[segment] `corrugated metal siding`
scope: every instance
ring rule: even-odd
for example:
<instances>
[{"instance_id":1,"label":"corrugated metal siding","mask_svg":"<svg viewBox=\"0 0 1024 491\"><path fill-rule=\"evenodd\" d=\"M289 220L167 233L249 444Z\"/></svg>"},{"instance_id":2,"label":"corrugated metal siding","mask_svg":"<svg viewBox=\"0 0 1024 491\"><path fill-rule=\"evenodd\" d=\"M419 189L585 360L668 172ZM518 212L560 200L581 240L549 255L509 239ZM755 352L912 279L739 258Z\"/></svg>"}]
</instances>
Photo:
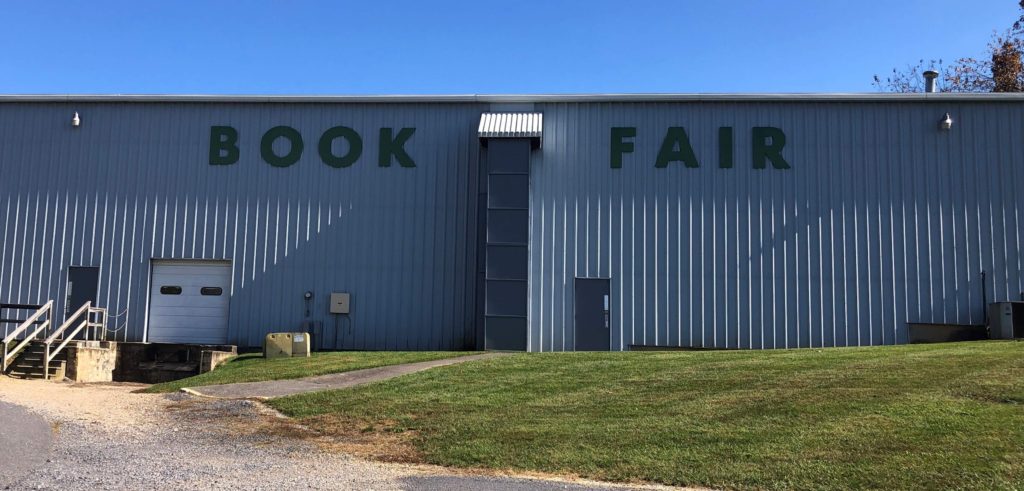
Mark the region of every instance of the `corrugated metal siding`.
<instances>
[{"instance_id":1,"label":"corrugated metal siding","mask_svg":"<svg viewBox=\"0 0 1024 491\"><path fill-rule=\"evenodd\" d=\"M906 343L906 322L983 323L981 271L987 272L987 299L1019 299L1022 290L1020 225L1024 176L1024 104L936 101L907 103L768 102L752 103L609 103L537 105L545 113L544 149L534 157L531 178L531 237L530 350L573 350L573 277L611 277L613 350L635 345L758 348L839 346ZM750 129L756 125L782 128L789 139L784 154L792 166L791 170L751 169ZM690 170L677 162L664 169L653 168L657 152L669 126L685 126L702 167ZM609 168L610 127L637 126L635 153L626 155L622 169ZM717 169L717 128L730 125L735 130L735 169ZM956 122L951 132L938 131L938 120L949 111Z\"/></svg>"},{"instance_id":2,"label":"corrugated metal siding","mask_svg":"<svg viewBox=\"0 0 1024 491\"><path fill-rule=\"evenodd\" d=\"M1019 190L1024 188L1022 103L937 99L932 101L812 102L538 103L545 116L545 147L534 155L531 183L530 350L573 349L573 277L612 277L613 350L632 344L758 348L905 343L907 321L979 323L983 320L980 273L986 270L988 299L1017 299L1022 291ZM68 265L100 265L100 304L126 315L118 340L143 338L151 258L233 259L232 342L257 346L264 331L297 328L304 316L303 291L314 290L313 318L333 327L324 302L330 290L353 292L353 324L342 323L341 345L352 348L433 349L472 346L475 183L478 119L487 104L118 103L74 102L0 103L0 302L63 302ZM349 169L332 169L319 162L315 143L324 129L341 124L358 129L364 140L364 156ZM278 170L259 160L259 139L268 128L285 123L300 130L306 151L296 166ZM761 124L785 129L790 170L750 169L750 128ZM377 128L417 126L408 146L418 165L415 169L376 166ZM654 169L655 155L668 126L685 126L703 167ZM243 160L232 167L207 166L209 126L223 124L239 128ZM637 126L636 152L626 155L623 169L609 169L609 127ZM735 169L717 169L717 127L735 127ZM936 124L946 111L956 120L952 132L939 132ZM82 128L70 129L71 112L81 112Z\"/></svg>"},{"instance_id":3,"label":"corrugated metal siding","mask_svg":"<svg viewBox=\"0 0 1024 491\"><path fill-rule=\"evenodd\" d=\"M353 292L351 323L341 320L340 344L349 349L455 349L473 346L473 271L468 268L475 236L470 173L478 159L476 124L484 106L471 104L289 104L73 103L4 103L0 113L0 302L41 302L52 298L63 304L67 265L100 265L99 304L125 316L114 321L125 326L116 339L139 340L144 336L150 258L233 259L233 279L229 339L241 345L259 345L265 331L297 329L305 316L303 291L316 292L311 316L332 332L334 321L326 312L329 291ZM350 168L334 169L320 162L316 146L322 131L338 124L357 129L364 141L362 158ZM301 160L290 168L274 168L260 160L259 140L265 131L276 125L290 125L301 132L306 146ZM416 161L416 168L377 166L378 128L417 127L406 148ZM230 166L208 166L209 126L230 124L240 132L241 162ZM82 128L70 128L71 112L81 113Z\"/></svg>"}]
</instances>

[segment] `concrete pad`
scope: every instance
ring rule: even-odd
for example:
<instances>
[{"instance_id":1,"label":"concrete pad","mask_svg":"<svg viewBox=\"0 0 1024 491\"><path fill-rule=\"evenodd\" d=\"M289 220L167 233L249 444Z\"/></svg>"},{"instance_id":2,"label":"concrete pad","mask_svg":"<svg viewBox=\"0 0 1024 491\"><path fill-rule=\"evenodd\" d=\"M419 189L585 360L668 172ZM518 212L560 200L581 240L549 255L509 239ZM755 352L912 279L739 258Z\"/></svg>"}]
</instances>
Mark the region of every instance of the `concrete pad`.
<instances>
[{"instance_id":1,"label":"concrete pad","mask_svg":"<svg viewBox=\"0 0 1024 491\"><path fill-rule=\"evenodd\" d=\"M347 388L359 385L391 379L399 376L426 370L431 368L487 359L505 355L507 353L487 353L485 354L465 356L422 362L387 366L352 371L297 379L212 385L182 389L183 391L200 396L209 397L239 399L266 399L310 392Z\"/></svg>"},{"instance_id":2,"label":"concrete pad","mask_svg":"<svg viewBox=\"0 0 1024 491\"><path fill-rule=\"evenodd\" d=\"M53 441L53 432L49 424L42 418L16 405L0 402L0 489L13 488L33 470L45 464Z\"/></svg>"}]
</instances>

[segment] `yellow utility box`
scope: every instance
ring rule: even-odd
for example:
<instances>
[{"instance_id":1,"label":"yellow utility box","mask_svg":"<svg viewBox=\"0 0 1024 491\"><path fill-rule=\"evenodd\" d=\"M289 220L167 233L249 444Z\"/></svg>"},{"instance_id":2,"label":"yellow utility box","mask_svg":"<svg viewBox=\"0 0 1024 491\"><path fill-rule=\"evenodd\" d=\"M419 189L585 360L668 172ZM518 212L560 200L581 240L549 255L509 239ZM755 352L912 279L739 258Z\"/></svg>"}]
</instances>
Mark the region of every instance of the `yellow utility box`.
<instances>
[{"instance_id":1,"label":"yellow utility box","mask_svg":"<svg viewBox=\"0 0 1024 491\"><path fill-rule=\"evenodd\" d=\"M264 345L264 358L291 357L293 352L293 337L292 333L270 333L266 335Z\"/></svg>"},{"instance_id":2,"label":"yellow utility box","mask_svg":"<svg viewBox=\"0 0 1024 491\"><path fill-rule=\"evenodd\" d=\"M310 338L309 333L303 333L291 333L292 349L291 357L310 357Z\"/></svg>"},{"instance_id":3,"label":"yellow utility box","mask_svg":"<svg viewBox=\"0 0 1024 491\"><path fill-rule=\"evenodd\" d=\"M264 345L264 358L290 357L307 357L311 356L309 333L301 332L280 332L278 333L271 333L266 335Z\"/></svg>"}]
</instances>

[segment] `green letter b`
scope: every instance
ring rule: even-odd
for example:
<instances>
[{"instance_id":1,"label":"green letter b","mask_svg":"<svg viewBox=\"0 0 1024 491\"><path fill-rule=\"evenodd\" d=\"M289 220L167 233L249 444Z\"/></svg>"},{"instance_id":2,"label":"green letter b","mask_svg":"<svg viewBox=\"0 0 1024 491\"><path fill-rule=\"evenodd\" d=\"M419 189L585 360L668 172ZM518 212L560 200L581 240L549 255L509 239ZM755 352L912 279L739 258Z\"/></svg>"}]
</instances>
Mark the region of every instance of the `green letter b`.
<instances>
[{"instance_id":1,"label":"green letter b","mask_svg":"<svg viewBox=\"0 0 1024 491\"><path fill-rule=\"evenodd\" d=\"M212 126L210 130L209 151L209 165L229 165L237 163L239 159L239 149L237 145L238 135L237 130L229 126Z\"/></svg>"}]
</instances>

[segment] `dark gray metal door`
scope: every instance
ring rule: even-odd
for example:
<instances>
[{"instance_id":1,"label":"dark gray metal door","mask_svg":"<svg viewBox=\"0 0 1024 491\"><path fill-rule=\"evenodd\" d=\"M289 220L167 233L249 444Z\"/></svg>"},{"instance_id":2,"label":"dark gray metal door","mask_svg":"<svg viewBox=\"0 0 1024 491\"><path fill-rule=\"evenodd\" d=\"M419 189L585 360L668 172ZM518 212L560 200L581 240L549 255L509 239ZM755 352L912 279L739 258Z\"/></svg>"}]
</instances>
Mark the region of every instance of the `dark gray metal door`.
<instances>
[{"instance_id":1,"label":"dark gray metal door","mask_svg":"<svg viewBox=\"0 0 1024 491\"><path fill-rule=\"evenodd\" d=\"M575 347L575 351L610 351L611 324L610 309L610 279L590 279L576 278L574 287Z\"/></svg>"},{"instance_id":2,"label":"dark gray metal door","mask_svg":"<svg viewBox=\"0 0 1024 491\"><path fill-rule=\"evenodd\" d=\"M64 315L65 319L76 311L86 302L92 302L95 307L98 286L99 272L99 267L70 267L68 270L68 280L66 302Z\"/></svg>"}]
</instances>

